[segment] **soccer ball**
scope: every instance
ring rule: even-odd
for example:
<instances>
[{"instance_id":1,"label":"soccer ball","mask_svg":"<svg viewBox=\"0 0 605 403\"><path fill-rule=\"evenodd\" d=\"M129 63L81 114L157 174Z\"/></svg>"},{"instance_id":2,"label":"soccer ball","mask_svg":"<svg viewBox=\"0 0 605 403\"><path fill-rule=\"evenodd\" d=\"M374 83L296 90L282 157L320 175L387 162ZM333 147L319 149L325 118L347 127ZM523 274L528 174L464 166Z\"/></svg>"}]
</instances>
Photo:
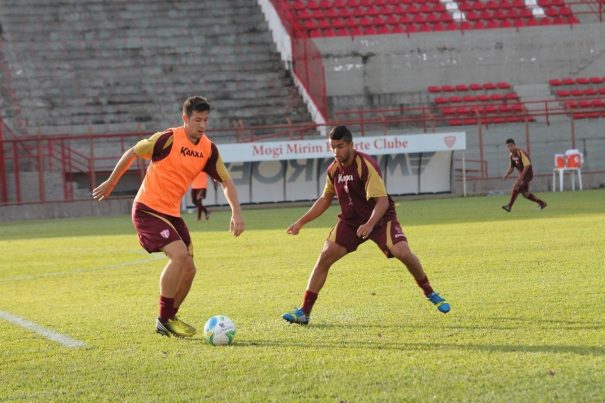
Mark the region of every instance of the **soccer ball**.
<instances>
[{"instance_id":1,"label":"soccer ball","mask_svg":"<svg viewBox=\"0 0 605 403\"><path fill-rule=\"evenodd\" d=\"M206 323L204 327L204 336L206 341L212 345L228 345L232 344L235 337L236 331L235 325L229 317L222 315L214 315Z\"/></svg>"}]
</instances>

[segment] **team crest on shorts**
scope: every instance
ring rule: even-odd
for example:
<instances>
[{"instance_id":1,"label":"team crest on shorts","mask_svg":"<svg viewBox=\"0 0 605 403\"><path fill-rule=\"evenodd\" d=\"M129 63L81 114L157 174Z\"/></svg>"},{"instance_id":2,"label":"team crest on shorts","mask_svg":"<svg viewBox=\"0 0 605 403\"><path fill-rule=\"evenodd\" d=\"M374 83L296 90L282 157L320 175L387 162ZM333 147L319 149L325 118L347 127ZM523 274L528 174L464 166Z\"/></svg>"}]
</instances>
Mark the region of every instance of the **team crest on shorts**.
<instances>
[{"instance_id":1,"label":"team crest on shorts","mask_svg":"<svg viewBox=\"0 0 605 403\"><path fill-rule=\"evenodd\" d=\"M167 239L168 238L170 233L169 229L166 229L162 231L161 230L160 234L163 238Z\"/></svg>"}]
</instances>

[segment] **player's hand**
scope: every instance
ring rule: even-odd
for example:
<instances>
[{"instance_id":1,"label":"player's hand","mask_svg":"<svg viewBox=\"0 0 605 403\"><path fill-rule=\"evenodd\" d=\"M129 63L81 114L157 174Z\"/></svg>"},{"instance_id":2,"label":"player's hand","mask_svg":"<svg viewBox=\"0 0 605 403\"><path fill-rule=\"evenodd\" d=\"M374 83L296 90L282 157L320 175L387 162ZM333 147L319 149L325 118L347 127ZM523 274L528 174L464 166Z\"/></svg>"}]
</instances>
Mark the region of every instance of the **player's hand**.
<instances>
[{"instance_id":1,"label":"player's hand","mask_svg":"<svg viewBox=\"0 0 605 403\"><path fill-rule=\"evenodd\" d=\"M363 239L365 239L370 235L373 230L373 225L371 225L367 223L366 223L357 228L357 236Z\"/></svg>"},{"instance_id":2,"label":"player's hand","mask_svg":"<svg viewBox=\"0 0 605 403\"><path fill-rule=\"evenodd\" d=\"M508 178L508 175L506 174L502 176L502 179L505 180Z\"/></svg>"},{"instance_id":3,"label":"player's hand","mask_svg":"<svg viewBox=\"0 0 605 403\"><path fill-rule=\"evenodd\" d=\"M112 183L108 180L102 183L92 191L92 196L94 200L101 201L108 198L112 192L115 186L116 185Z\"/></svg>"},{"instance_id":4,"label":"player's hand","mask_svg":"<svg viewBox=\"0 0 605 403\"><path fill-rule=\"evenodd\" d=\"M287 233L288 234L293 235L297 235L302 227L302 226L300 223L296 222L288 227L286 231Z\"/></svg>"},{"instance_id":5,"label":"player's hand","mask_svg":"<svg viewBox=\"0 0 605 403\"><path fill-rule=\"evenodd\" d=\"M239 215L232 215L230 222L230 232L236 237L237 237L243 233L245 229L245 226L243 218L238 214Z\"/></svg>"}]
</instances>

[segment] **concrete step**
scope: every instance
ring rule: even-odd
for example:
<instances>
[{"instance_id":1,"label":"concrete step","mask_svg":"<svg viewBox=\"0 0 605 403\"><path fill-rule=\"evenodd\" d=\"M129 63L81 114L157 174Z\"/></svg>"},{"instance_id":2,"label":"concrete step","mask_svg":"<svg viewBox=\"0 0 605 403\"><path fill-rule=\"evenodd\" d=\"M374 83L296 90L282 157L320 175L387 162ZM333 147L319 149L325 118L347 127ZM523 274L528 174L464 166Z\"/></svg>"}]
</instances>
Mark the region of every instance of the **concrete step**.
<instances>
[{"instance_id":1,"label":"concrete step","mask_svg":"<svg viewBox=\"0 0 605 403\"><path fill-rule=\"evenodd\" d=\"M157 128L178 120L179 105L187 96L198 93L209 98L215 109L212 116L218 127L227 127L233 119L260 122L284 122L286 117L299 121L310 119L300 99L292 100L292 79L284 68L258 4L247 0L182 0L178 2L167 2L163 0L99 0L50 2L43 0L2 0L0 19L3 23L5 45L4 49L13 72L10 84L18 103L27 101L27 122L34 132L48 130L55 133L69 133L70 121L74 129L88 128L110 132L117 128L122 131L129 127Z\"/></svg>"}]
</instances>

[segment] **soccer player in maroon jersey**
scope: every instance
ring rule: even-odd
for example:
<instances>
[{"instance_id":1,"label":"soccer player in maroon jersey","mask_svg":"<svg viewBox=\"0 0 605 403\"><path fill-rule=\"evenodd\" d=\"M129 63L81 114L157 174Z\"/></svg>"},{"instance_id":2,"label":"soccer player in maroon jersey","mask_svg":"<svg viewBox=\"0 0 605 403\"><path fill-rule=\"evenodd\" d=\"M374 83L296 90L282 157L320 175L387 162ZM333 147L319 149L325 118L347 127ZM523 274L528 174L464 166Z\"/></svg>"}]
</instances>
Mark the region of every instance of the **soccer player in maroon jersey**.
<instances>
[{"instance_id":1,"label":"soccer player in maroon jersey","mask_svg":"<svg viewBox=\"0 0 605 403\"><path fill-rule=\"evenodd\" d=\"M501 207L506 211L510 212L515 201L520 192L525 198L538 204L540 209L544 209L548 204L529 192L529 183L533 178L533 171L530 159L526 152L515 145L515 141L511 138L506 140L506 143L510 157L510 164L507 172L502 176L505 181L515 168L520 172L518 177L515 181L509 203Z\"/></svg>"},{"instance_id":2,"label":"soccer player in maroon jersey","mask_svg":"<svg viewBox=\"0 0 605 403\"><path fill-rule=\"evenodd\" d=\"M344 126L336 126L329 132L330 143L335 159L328 168L325 188L323 193L306 213L287 229L288 234L297 235L303 226L318 217L329 208L334 197L337 196L341 209L338 221L329 234L327 239L310 276L301 307L281 315L287 322L305 325L309 323L311 311L320 291L324 285L330 268L333 264L347 254L356 250L359 245L369 239L375 242L388 258L395 257L405 265L423 291L428 300L434 304L441 313L450 312L450 306L444 298L434 291L418 258L412 253L397 218L394 203L386 191L379 167L373 158L354 149L351 132Z\"/></svg>"}]
</instances>

